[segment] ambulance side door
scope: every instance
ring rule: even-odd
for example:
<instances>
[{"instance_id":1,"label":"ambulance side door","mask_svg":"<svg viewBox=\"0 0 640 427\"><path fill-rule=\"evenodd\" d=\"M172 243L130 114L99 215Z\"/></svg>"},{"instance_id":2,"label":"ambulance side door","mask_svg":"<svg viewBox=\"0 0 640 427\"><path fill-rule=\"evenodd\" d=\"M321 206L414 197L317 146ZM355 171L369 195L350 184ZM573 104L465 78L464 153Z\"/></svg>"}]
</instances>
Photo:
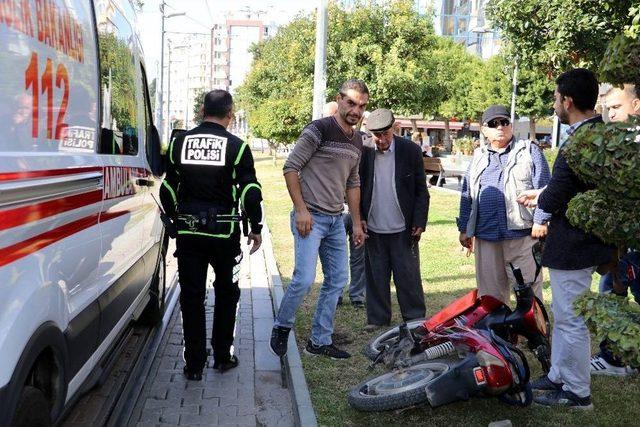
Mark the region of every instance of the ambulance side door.
<instances>
[{"instance_id":1,"label":"ambulance side door","mask_svg":"<svg viewBox=\"0 0 640 427\"><path fill-rule=\"evenodd\" d=\"M104 205L100 220L102 239L102 250L99 262L98 281L101 316L99 340L102 344L109 335L114 336L126 321L123 316L145 285L144 247L142 241L145 219L143 205L146 189L140 180L145 178L144 139L140 132L142 118L138 104L142 100L139 84L138 60L135 50L136 37L130 20L133 12L127 9L129 2L95 2L98 33L98 40L100 63L101 107L100 139L98 152L104 167Z\"/></svg>"}]
</instances>

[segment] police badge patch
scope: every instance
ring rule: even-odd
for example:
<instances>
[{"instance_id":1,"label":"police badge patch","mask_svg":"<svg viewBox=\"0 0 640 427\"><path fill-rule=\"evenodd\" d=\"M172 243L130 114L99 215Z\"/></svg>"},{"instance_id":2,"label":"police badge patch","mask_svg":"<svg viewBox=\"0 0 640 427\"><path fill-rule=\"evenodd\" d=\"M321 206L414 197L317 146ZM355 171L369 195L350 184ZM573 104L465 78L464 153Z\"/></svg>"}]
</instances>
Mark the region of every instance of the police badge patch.
<instances>
[{"instance_id":1,"label":"police badge patch","mask_svg":"<svg viewBox=\"0 0 640 427\"><path fill-rule=\"evenodd\" d=\"M183 143L181 155L181 164L190 164L212 166L225 166L225 159L227 143L227 138L209 134L198 134L186 136Z\"/></svg>"}]
</instances>

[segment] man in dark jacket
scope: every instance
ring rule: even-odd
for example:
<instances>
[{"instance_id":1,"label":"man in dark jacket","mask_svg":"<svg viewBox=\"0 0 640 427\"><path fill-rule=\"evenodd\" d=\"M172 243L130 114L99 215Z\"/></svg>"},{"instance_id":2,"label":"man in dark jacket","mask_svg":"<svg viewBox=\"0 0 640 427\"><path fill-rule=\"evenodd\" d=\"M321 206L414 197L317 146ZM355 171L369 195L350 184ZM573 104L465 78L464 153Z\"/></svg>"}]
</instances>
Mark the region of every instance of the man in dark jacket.
<instances>
[{"instance_id":1,"label":"man in dark jacket","mask_svg":"<svg viewBox=\"0 0 640 427\"><path fill-rule=\"evenodd\" d=\"M371 330L390 323L391 317L390 280L392 271L402 315L404 320L423 318L425 314L424 296L420 275L418 241L426 226L429 202L421 150L419 146L406 139L394 136L393 132L394 116L389 109L378 109L369 114L367 128L372 134L375 147L364 147L360 167L361 195L361 214L363 218L363 227L368 234L365 252L367 328Z\"/></svg>"},{"instance_id":2,"label":"man in dark jacket","mask_svg":"<svg viewBox=\"0 0 640 427\"><path fill-rule=\"evenodd\" d=\"M580 179L570 167L561 150L554 164L551 180L544 190L530 190L522 193L518 201L529 206L537 205L546 212L552 213L542 264L549 268L552 293L554 322L550 373L531 383L537 403L547 406L565 406L578 409L592 409L590 390L590 335L583 318L575 314L573 303L578 296L589 290L596 267L611 260L612 249L595 236L571 224L566 217L567 204L576 195L595 188ZM577 68L563 73L556 80L554 111L562 123L570 125L567 135L572 136L580 126L591 126L602 121L601 117L595 114L594 110L598 95L598 83L594 74L589 70Z\"/></svg>"}]
</instances>

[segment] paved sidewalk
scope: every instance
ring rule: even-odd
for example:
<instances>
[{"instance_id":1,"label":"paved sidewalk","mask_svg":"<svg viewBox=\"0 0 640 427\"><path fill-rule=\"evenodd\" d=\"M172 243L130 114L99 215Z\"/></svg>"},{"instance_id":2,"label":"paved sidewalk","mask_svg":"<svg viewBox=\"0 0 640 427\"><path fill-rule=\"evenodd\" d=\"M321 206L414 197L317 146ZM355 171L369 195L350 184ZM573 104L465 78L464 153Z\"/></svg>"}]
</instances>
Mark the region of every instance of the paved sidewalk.
<instances>
[{"instance_id":1,"label":"paved sidewalk","mask_svg":"<svg viewBox=\"0 0 640 427\"><path fill-rule=\"evenodd\" d=\"M267 346L273 322L273 309L262 248L250 257L245 247L240 280L241 295L237 316L234 347L240 363L238 367L222 374L213 370L211 357L201 382L186 381L182 373L184 363L182 356L183 347L180 308L177 304L133 415L134 424L138 426L174 425L241 426L294 426L294 413L290 391L282 386L283 378L279 359L270 353ZM208 334L210 339L214 305L213 272L210 268L207 283L206 311Z\"/></svg>"}]
</instances>

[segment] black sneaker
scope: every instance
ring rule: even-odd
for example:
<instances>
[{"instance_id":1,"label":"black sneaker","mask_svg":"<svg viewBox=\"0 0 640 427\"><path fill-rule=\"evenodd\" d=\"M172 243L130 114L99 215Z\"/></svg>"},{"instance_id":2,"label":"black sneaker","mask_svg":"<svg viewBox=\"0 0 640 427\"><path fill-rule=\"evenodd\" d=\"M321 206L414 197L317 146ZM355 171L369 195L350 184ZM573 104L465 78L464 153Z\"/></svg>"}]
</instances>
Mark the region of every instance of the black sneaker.
<instances>
[{"instance_id":1,"label":"black sneaker","mask_svg":"<svg viewBox=\"0 0 640 427\"><path fill-rule=\"evenodd\" d=\"M194 381L201 381L202 379L202 370L191 370L186 366L184 366L183 370L184 376L185 376L187 380Z\"/></svg>"},{"instance_id":2,"label":"black sneaker","mask_svg":"<svg viewBox=\"0 0 640 427\"><path fill-rule=\"evenodd\" d=\"M351 356L348 352L338 349L333 343L328 345L318 346L315 345L309 340L304 350L305 354L316 356L325 356L335 360L349 359Z\"/></svg>"},{"instance_id":3,"label":"black sneaker","mask_svg":"<svg viewBox=\"0 0 640 427\"><path fill-rule=\"evenodd\" d=\"M546 374L535 380L531 381L531 385L532 391L536 394L542 393L550 391L561 391L563 384L561 383L555 383L550 380Z\"/></svg>"},{"instance_id":4,"label":"black sneaker","mask_svg":"<svg viewBox=\"0 0 640 427\"><path fill-rule=\"evenodd\" d=\"M343 299L342 295L340 296L339 297L337 301L337 306L341 306L343 303Z\"/></svg>"},{"instance_id":5,"label":"black sneaker","mask_svg":"<svg viewBox=\"0 0 640 427\"><path fill-rule=\"evenodd\" d=\"M287 352L287 346L289 333L291 328L282 327L278 326L274 326L272 330L269 347L272 353L279 357L283 357Z\"/></svg>"},{"instance_id":6,"label":"black sneaker","mask_svg":"<svg viewBox=\"0 0 640 427\"><path fill-rule=\"evenodd\" d=\"M357 309L361 309L365 307L365 305L363 301L360 301L356 300L351 302L352 307L356 308Z\"/></svg>"},{"instance_id":7,"label":"black sneaker","mask_svg":"<svg viewBox=\"0 0 640 427\"><path fill-rule=\"evenodd\" d=\"M218 370L221 373L223 373L238 366L239 362L238 358L234 355L232 355L227 361L218 363L219 362L214 362L213 368Z\"/></svg>"},{"instance_id":8,"label":"black sneaker","mask_svg":"<svg viewBox=\"0 0 640 427\"><path fill-rule=\"evenodd\" d=\"M593 410L593 405L591 400L591 396L583 397L582 398L569 391L563 390L556 391L550 391L544 394L534 397L534 402L539 405L551 407L565 407L573 409L586 410Z\"/></svg>"}]
</instances>

